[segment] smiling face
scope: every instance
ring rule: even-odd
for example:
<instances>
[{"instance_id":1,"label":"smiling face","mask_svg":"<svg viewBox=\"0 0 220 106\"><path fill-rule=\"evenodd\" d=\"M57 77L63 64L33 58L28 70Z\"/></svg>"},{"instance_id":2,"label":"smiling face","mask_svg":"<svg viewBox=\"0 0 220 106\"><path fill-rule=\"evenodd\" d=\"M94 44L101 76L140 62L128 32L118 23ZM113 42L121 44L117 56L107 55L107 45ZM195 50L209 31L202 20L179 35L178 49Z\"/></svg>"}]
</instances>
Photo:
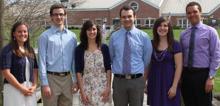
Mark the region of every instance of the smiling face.
<instances>
[{"instance_id":1,"label":"smiling face","mask_svg":"<svg viewBox=\"0 0 220 106\"><path fill-rule=\"evenodd\" d=\"M28 39L28 29L26 25L22 24L23 25L19 25L15 30L13 33L13 35L15 39L18 43L19 44L24 44Z\"/></svg>"},{"instance_id":2,"label":"smiling face","mask_svg":"<svg viewBox=\"0 0 220 106\"><path fill-rule=\"evenodd\" d=\"M60 26L64 25L66 16L65 12L63 8L56 8L58 9L53 9L51 16L51 19L54 25L56 26Z\"/></svg>"},{"instance_id":3,"label":"smiling face","mask_svg":"<svg viewBox=\"0 0 220 106\"><path fill-rule=\"evenodd\" d=\"M122 10L121 13L121 17L120 15L121 22L125 29L131 29L133 27L136 16L134 15L133 10L129 9L131 10Z\"/></svg>"},{"instance_id":4,"label":"smiling face","mask_svg":"<svg viewBox=\"0 0 220 106\"><path fill-rule=\"evenodd\" d=\"M186 14L188 19L192 25L195 25L199 23L201 19L201 11L200 11L198 6L196 5L192 6L190 6L186 8Z\"/></svg>"},{"instance_id":5,"label":"smiling face","mask_svg":"<svg viewBox=\"0 0 220 106\"><path fill-rule=\"evenodd\" d=\"M86 31L86 35L87 33L88 40L95 40L97 35L97 29L96 25L93 25L92 27L87 30Z\"/></svg>"},{"instance_id":6,"label":"smiling face","mask_svg":"<svg viewBox=\"0 0 220 106\"><path fill-rule=\"evenodd\" d=\"M158 35L161 37L167 36L169 30L168 23L169 22L165 21L163 22L158 26L157 31Z\"/></svg>"}]
</instances>

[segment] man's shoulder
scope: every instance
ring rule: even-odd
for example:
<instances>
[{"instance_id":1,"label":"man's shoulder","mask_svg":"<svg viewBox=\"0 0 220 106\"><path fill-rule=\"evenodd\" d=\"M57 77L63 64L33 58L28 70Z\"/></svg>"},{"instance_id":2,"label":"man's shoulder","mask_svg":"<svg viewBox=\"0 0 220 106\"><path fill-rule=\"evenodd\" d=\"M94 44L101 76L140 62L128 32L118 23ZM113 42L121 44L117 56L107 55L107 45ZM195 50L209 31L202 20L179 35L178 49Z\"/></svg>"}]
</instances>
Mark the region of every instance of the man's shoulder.
<instances>
[{"instance_id":1,"label":"man's shoulder","mask_svg":"<svg viewBox=\"0 0 220 106\"><path fill-rule=\"evenodd\" d=\"M136 32L145 37L149 35L148 34L142 30L137 28L136 27Z\"/></svg>"},{"instance_id":2,"label":"man's shoulder","mask_svg":"<svg viewBox=\"0 0 220 106\"><path fill-rule=\"evenodd\" d=\"M67 35L71 35L70 36L75 38L76 40L76 34L75 33L68 29L66 29Z\"/></svg>"},{"instance_id":3,"label":"man's shoulder","mask_svg":"<svg viewBox=\"0 0 220 106\"><path fill-rule=\"evenodd\" d=\"M187 28L180 33L180 37L184 36L189 32L191 27L189 27Z\"/></svg>"},{"instance_id":4,"label":"man's shoulder","mask_svg":"<svg viewBox=\"0 0 220 106\"><path fill-rule=\"evenodd\" d=\"M132 29L134 30L132 31L134 35L144 40L145 39L150 39L148 34L142 30L137 28L134 28L136 29Z\"/></svg>"},{"instance_id":5,"label":"man's shoulder","mask_svg":"<svg viewBox=\"0 0 220 106\"><path fill-rule=\"evenodd\" d=\"M119 30L118 28L118 30L113 32L111 36L111 39L117 38L116 37L121 35L122 31L121 27Z\"/></svg>"},{"instance_id":6,"label":"man's shoulder","mask_svg":"<svg viewBox=\"0 0 220 106\"><path fill-rule=\"evenodd\" d=\"M47 29L41 33L40 37L45 37L51 34L52 34L52 29L50 28L48 29Z\"/></svg>"},{"instance_id":7,"label":"man's shoulder","mask_svg":"<svg viewBox=\"0 0 220 106\"><path fill-rule=\"evenodd\" d=\"M202 27L205 31L206 30L213 32L217 32L218 31L214 28L208 25L204 24L203 23Z\"/></svg>"},{"instance_id":8,"label":"man's shoulder","mask_svg":"<svg viewBox=\"0 0 220 106\"><path fill-rule=\"evenodd\" d=\"M74 34L75 36L75 33L69 29L66 29L67 33Z\"/></svg>"}]
</instances>

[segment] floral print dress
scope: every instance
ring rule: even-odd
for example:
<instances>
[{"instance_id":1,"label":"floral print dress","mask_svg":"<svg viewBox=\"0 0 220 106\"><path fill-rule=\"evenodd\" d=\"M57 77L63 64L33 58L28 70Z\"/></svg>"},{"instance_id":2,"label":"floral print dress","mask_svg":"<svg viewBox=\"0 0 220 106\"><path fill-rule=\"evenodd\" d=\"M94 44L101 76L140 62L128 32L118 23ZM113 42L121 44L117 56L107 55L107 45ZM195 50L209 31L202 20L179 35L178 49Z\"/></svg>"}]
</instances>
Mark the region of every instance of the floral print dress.
<instances>
[{"instance_id":1,"label":"floral print dress","mask_svg":"<svg viewBox=\"0 0 220 106\"><path fill-rule=\"evenodd\" d=\"M88 106L104 106L108 104L109 103L103 103L102 101L101 94L105 89L107 82L106 72L105 72L103 56L101 51L99 50L97 50L93 52L89 51L85 51L84 59L85 63L83 76L83 88L85 93L88 97L91 104ZM109 101L110 103L110 100Z\"/></svg>"}]
</instances>

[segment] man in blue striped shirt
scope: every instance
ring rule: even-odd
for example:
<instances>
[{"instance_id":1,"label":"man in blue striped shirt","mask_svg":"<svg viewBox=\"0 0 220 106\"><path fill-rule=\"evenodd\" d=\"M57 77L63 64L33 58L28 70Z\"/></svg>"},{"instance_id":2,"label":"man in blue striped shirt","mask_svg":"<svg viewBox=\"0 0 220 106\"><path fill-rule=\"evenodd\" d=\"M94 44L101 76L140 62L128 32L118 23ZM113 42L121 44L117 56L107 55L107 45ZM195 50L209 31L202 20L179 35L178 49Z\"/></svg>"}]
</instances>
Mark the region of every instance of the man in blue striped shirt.
<instances>
[{"instance_id":1,"label":"man in blue striped shirt","mask_svg":"<svg viewBox=\"0 0 220 106\"><path fill-rule=\"evenodd\" d=\"M74 68L74 51L77 44L77 42L75 38L75 34L70 31L64 27L64 21L66 17L66 11L63 5L61 4L55 4L51 6L50 10L50 14L51 20L53 24L50 28L42 33L38 41L39 61L39 65L40 77L42 88L43 98L43 102L44 106L72 106L72 92L77 92L78 89L77 86Z\"/></svg>"},{"instance_id":2,"label":"man in blue striped shirt","mask_svg":"<svg viewBox=\"0 0 220 106\"><path fill-rule=\"evenodd\" d=\"M145 81L143 76L148 65L150 61L152 52L152 47L151 42L147 34L144 32L138 29L134 26L134 22L136 17L135 12L132 8L128 6L125 6L121 8L120 12L120 16L121 22L123 26L117 31L113 33L110 39L110 43L109 46L112 63L112 71L114 75L113 84L113 94L114 106L129 106L141 106L143 105L144 89L145 85Z\"/></svg>"}]
</instances>

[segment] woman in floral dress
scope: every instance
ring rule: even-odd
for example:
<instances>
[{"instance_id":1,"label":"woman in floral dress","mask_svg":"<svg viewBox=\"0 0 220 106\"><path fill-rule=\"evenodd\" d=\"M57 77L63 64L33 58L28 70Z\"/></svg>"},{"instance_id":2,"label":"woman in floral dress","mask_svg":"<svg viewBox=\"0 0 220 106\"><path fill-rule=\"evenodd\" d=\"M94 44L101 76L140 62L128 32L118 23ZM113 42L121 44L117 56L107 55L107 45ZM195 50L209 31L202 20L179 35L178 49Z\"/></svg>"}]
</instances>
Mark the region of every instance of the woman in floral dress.
<instances>
[{"instance_id":1,"label":"woman in floral dress","mask_svg":"<svg viewBox=\"0 0 220 106\"><path fill-rule=\"evenodd\" d=\"M86 21L83 25L83 26L80 33L80 39L81 43L76 47L75 54L75 67L77 75L78 87L79 85L81 99L82 103L86 106L104 106L110 103L111 91L111 70L110 57L109 53L108 46L104 44L101 44L101 32L98 26L93 23L90 21Z\"/></svg>"}]
</instances>

